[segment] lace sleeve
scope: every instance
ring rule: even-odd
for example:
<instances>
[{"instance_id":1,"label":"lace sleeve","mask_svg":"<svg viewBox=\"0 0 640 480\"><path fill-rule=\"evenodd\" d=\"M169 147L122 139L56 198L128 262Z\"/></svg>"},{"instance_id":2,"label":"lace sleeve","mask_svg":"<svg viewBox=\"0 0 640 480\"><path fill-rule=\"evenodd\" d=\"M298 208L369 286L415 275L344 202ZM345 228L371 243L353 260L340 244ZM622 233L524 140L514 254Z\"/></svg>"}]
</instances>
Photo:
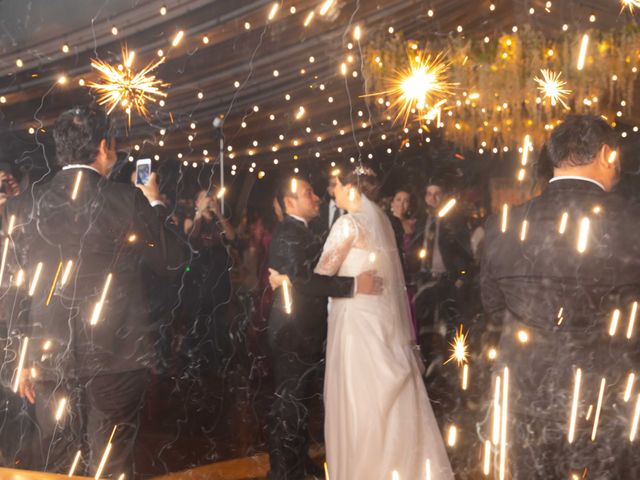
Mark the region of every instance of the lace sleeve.
<instances>
[{"instance_id":1,"label":"lace sleeve","mask_svg":"<svg viewBox=\"0 0 640 480\"><path fill-rule=\"evenodd\" d=\"M315 273L322 275L332 276L337 273L353 244L356 238L357 232L357 227L353 218L349 215L343 215L335 222L325 243L321 257L315 269Z\"/></svg>"}]
</instances>

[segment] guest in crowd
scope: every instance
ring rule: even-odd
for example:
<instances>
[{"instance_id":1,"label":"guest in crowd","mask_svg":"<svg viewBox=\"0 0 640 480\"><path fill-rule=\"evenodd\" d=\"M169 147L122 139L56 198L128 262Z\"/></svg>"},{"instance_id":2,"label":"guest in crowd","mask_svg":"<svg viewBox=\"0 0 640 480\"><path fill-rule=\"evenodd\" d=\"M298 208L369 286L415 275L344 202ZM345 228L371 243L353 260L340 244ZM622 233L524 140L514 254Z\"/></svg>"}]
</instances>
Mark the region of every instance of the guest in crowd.
<instances>
[{"instance_id":1,"label":"guest in crowd","mask_svg":"<svg viewBox=\"0 0 640 480\"><path fill-rule=\"evenodd\" d=\"M390 204L391 221L396 237L396 241L400 248L401 259L405 268L405 277L410 276L407 267L406 258L409 252L412 240L415 233L416 219L412 214L411 210L412 202L411 194L405 189L400 188L395 191Z\"/></svg>"},{"instance_id":2,"label":"guest in crowd","mask_svg":"<svg viewBox=\"0 0 640 480\"><path fill-rule=\"evenodd\" d=\"M448 340L457 326L459 318L458 305L463 295L468 273L473 264L469 243L469 235L464 218L455 207L443 216L438 215L445 203L454 197L452 192L446 190L444 182L436 177L428 181L423 190L426 216L416 223L415 233L411 242L407 263L415 274L413 282L417 289L414 300L418 326L418 339L429 367L427 374L435 374L438 366L442 365L448 354Z\"/></svg>"},{"instance_id":3,"label":"guest in crowd","mask_svg":"<svg viewBox=\"0 0 640 480\"><path fill-rule=\"evenodd\" d=\"M148 370L154 359L149 312L142 290L141 266L146 265L159 275L170 277L181 269L182 255L177 238L163 224L168 212L160 200L160 193L153 178L149 185L136 187L109 181L108 177L116 162L116 142L112 125L104 111L94 107L78 107L63 113L55 123L54 132L57 160L62 168L48 183L35 184L29 191L8 202L8 214L17 216L12 236L15 243L15 255L24 273L24 307L28 316L20 347L26 349L26 361L19 375L19 394L35 406L37 429L34 444L34 467L42 471L67 473L77 451L81 451L81 462L75 473L95 475L106 445L111 442L111 451L102 475L116 477L123 473L130 479L133 473L133 450L138 428L138 417L149 376Z\"/></svg>"},{"instance_id":4,"label":"guest in crowd","mask_svg":"<svg viewBox=\"0 0 640 480\"><path fill-rule=\"evenodd\" d=\"M193 250L189 271L185 279L185 301L189 310L187 314L191 323L188 330L186 344L189 367L197 375L204 375L215 372L221 373L230 350L230 342L225 313L231 297L231 286L230 271L232 263L228 248L236 239L236 232L229 219L221 212L221 201L218 197L218 189L214 187L208 190L200 190L196 197L194 218L185 221L184 228Z\"/></svg>"},{"instance_id":5,"label":"guest in crowd","mask_svg":"<svg viewBox=\"0 0 640 480\"><path fill-rule=\"evenodd\" d=\"M509 472L514 480L576 476L603 479L640 478L640 463L636 444L629 441L637 393L627 402L624 392L629 372L637 372L639 356L635 333L623 319L634 318L634 304L640 297L640 245L634 231L640 219L640 207L610 192L619 179L620 159L611 154L617 149L617 134L601 116L572 115L553 130L548 144L555 174L542 194L521 206L510 208L505 229L501 214L492 217L487 224L481 271L482 298L485 309L499 338L497 373L506 379L505 367L509 369ZM601 396L603 408L588 421L584 420L588 406ZM573 401L578 401L576 414L571 414ZM614 325L618 314L623 325Z\"/></svg>"}]
</instances>

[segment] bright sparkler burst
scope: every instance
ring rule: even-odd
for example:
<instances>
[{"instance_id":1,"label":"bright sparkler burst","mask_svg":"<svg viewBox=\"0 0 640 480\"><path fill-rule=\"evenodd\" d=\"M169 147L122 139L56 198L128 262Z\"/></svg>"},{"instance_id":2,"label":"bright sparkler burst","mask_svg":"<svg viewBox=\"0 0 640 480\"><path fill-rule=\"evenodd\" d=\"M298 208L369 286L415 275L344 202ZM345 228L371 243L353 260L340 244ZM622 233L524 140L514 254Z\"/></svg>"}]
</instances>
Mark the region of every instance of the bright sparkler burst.
<instances>
[{"instance_id":1,"label":"bright sparkler burst","mask_svg":"<svg viewBox=\"0 0 640 480\"><path fill-rule=\"evenodd\" d=\"M463 332L463 326L461 325L459 330L456 333L453 340L450 344L452 353L449 359L445 363L445 364L455 360L459 366L467 363L468 358L469 354L467 340L468 332L466 333Z\"/></svg>"},{"instance_id":2,"label":"bright sparkler burst","mask_svg":"<svg viewBox=\"0 0 640 480\"><path fill-rule=\"evenodd\" d=\"M389 95L395 98L390 107L397 110L396 121L402 117L405 126L410 116L415 110L424 110L452 93L452 88L455 84L448 82L447 72L449 64L444 58L444 53L439 53L435 56L412 52L409 56L409 67L397 72L397 76L391 80L390 88L386 91L374 94L375 95Z\"/></svg>"},{"instance_id":3,"label":"bright sparkler burst","mask_svg":"<svg viewBox=\"0 0 640 480\"><path fill-rule=\"evenodd\" d=\"M640 0L621 0L621 5L623 10L626 8L628 8L631 14L632 12L633 14L634 8L640 8Z\"/></svg>"},{"instance_id":4,"label":"bright sparkler burst","mask_svg":"<svg viewBox=\"0 0 640 480\"><path fill-rule=\"evenodd\" d=\"M560 79L562 72L556 73L550 70L542 69L541 72L543 79L537 78L537 77L533 79L539 84L538 88L545 97L551 100L551 104L554 106L559 102L567 109L569 109L568 105L565 103L566 97L572 93L571 90L564 88L567 83Z\"/></svg>"},{"instance_id":5,"label":"bright sparkler burst","mask_svg":"<svg viewBox=\"0 0 640 480\"><path fill-rule=\"evenodd\" d=\"M91 64L93 68L99 72L101 83L88 82L88 87L96 90L99 95L98 101L99 105L107 105L109 114L119 105L125 109L130 125L132 109L144 118L148 118L149 112L146 102L156 102L156 97L164 97L168 96L161 89L169 85L149 74L166 60L164 56L157 61L148 63L143 69L136 73L132 68L134 53L129 51L126 45L122 48L123 64L114 66L100 60L93 59Z\"/></svg>"}]
</instances>

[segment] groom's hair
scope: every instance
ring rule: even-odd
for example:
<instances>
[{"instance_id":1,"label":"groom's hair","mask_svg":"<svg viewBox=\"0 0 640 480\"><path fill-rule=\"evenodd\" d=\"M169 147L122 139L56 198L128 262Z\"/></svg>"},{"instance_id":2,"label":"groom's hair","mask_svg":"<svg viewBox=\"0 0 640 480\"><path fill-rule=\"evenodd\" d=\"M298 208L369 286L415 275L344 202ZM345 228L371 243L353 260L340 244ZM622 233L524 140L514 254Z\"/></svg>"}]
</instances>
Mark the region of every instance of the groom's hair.
<instances>
[{"instance_id":1,"label":"groom's hair","mask_svg":"<svg viewBox=\"0 0 640 480\"><path fill-rule=\"evenodd\" d=\"M276 195L276 198L283 212L286 213L286 207L284 199L287 197L292 198L297 198L297 191L294 193L292 190L292 180L295 179L298 183L302 181L308 183L308 180L302 177L298 176L289 176L284 178L280 181Z\"/></svg>"}]
</instances>

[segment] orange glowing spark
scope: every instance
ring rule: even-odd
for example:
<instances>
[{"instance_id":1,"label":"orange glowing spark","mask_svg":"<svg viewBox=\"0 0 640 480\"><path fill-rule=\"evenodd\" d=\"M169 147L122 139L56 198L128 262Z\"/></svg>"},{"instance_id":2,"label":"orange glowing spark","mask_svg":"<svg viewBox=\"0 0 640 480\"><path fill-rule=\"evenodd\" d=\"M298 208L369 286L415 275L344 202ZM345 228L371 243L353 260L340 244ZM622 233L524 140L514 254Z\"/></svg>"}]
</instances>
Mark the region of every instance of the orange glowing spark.
<instances>
[{"instance_id":1,"label":"orange glowing spark","mask_svg":"<svg viewBox=\"0 0 640 480\"><path fill-rule=\"evenodd\" d=\"M53 281L46 301L46 305L48 306L49 304L55 288L56 283L62 267L62 262L59 262L59 264Z\"/></svg>"},{"instance_id":2,"label":"orange glowing spark","mask_svg":"<svg viewBox=\"0 0 640 480\"><path fill-rule=\"evenodd\" d=\"M552 106L556 106L559 102L567 111L569 108L565 101L567 96L571 94L571 90L564 88L566 86L566 82L560 79L562 72L556 73L550 70L542 69L541 72L543 78L534 78L534 81L538 83L538 88L543 95L545 99L550 99Z\"/></svg>"},{"instance_id":3,"label":"orange glowing spark","mask_svg":"<svg viewBox=\"0 0 640 480\"><path fill-rule=\"evenodd\" d=\"M143 118L148 118L149 112L146 102L156 102L156 97L168 97L161 89L169 85L149 74L165 61L165 56L158 60L147 64L140 72L136 73L127 65L114 66L94 58L91 63L92 67L99 72L101 83L90 82L87 86L95 90L99 94L98 104L107 106L109 115L119 104L125 109L130 125L132 108ZM129 59L129 53L125 44L122 49L122 59Z\"/></svg>"},{"instance_id":4,"label":"orange glowing spark","mask_svg":"<svg viewBox=\"0 0 640 480\"><path fill-rule=\"evenodd\" d=\"M450 344L452 351L451 357L444 363L446 364L454 360L460 365L467 363L469 353L468 350L467 338L468 334L463 332L463 325L461 325L459 329L456 333L453 340Z\"/></svg>"},{"instance_id":5,"label":"orange glowing spark","mask_svg":"<svg viewBox=\"0 0 640 480\"><path fill-rule=\"evenodd\" d=\"M456 204L456 200L457 199L453 198L446 203L438 213L438 217L442 218L448 214L453 208Z\"/></svg>"},{"instance_id":6,"label":"orange glowing spark","mask_svg":"<svg viewBox=\"0 0 640 480\"><path fill-rule=\"evenodd\" d=\"M388 90L371 95L384 96L396 97L389 108L397 111L394 122L401 118L403 119L403 125L407 124L410 115L416 110L423 110L433 103L441 101L443 97L450 95L455 84L449 82L447 72L450 64L445 60L443 52L434 56L421 53L410 52L408 56L409 60L408 68L396 72L396 76L390 80L390 86Z\"/></svg>"}]
</instances>

